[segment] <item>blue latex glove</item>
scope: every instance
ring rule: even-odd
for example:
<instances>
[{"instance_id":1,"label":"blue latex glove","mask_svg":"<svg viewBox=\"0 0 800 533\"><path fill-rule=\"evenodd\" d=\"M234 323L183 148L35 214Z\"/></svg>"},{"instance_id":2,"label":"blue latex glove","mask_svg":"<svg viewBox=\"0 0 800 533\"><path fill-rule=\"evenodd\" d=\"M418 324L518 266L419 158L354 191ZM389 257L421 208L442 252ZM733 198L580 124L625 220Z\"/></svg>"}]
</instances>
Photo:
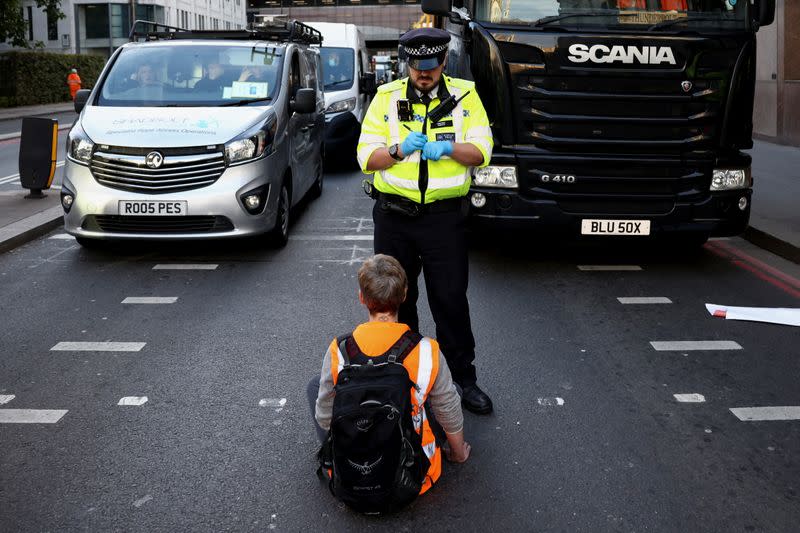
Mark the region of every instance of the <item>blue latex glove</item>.
<instances>
[{"instance_id":1,"label":"blue latex glove","mask_svg":"<svg viewBox=\"0 0 800 533\"><path fill-rule=\"evenodd\" d=\"M422 149L428 141L427 136L420 132L410 132L401 145L402 154L407 157L414 152Z\"/></svg>"},{"instance_id":2,"label":"blue latex glove","mask_svg":"<svg viewBox=\"0 0 800 533\"><path fill-rule=\"evenodd\" d=\"M444 155L451 155L453 151L453 143L450 141L435 141L426 143L422 152L422 158L426 160L437 161Z\"/></svg>"}]
</instances>

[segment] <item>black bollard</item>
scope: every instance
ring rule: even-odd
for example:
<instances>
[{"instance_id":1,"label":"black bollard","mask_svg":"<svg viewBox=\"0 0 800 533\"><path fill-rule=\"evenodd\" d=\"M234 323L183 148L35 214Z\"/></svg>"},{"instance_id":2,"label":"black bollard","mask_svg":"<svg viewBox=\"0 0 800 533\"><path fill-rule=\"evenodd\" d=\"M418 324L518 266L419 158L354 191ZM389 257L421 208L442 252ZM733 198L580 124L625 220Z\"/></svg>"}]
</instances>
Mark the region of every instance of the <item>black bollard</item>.
<instances>
[{"instance_id":1,"label":"black bollard","mask_svg":"<svg viewBox=\"0 0 800 533\"><path fill-rule=\"evenodd\" d=\"M30 190L29 194L24 197L27 199L39 199L47 197L42 191L51 187L55 172L57 155L58 121L54 119L34 117L24 117L22 122L19 157L19 168L20 180L22 187Z\"/></svg>"}]
</instances>

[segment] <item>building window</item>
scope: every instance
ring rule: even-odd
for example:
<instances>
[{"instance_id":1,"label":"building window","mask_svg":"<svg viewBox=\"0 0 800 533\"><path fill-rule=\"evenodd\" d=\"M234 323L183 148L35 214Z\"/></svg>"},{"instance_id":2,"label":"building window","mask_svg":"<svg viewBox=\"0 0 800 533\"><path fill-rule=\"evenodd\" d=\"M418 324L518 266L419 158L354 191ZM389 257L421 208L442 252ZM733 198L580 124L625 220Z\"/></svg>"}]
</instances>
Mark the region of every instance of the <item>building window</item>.
<instances>
[{"instance_id":1,"label":"building window","mask_svg":"<svg viewBox=\"0 0 800 533\"><path fill-rule=\"evenodd\" d=\"M130 30L130 13L129 6L124 4L111 4L111 32L113 38L123 38L128 37Z\"/></svg>"},{"instance_id":2,"label":"building window","mask_svg":"<svg viewBox=\"0 0 800 533\"><path fill-rule=\"evenodd\" d=\"M47 25L48 41L55 41L59 39L58 32L58 18L51 13L47 11L45 11L47 15Z\"/></svg>"},{"instance_id":3,"label":"building window","mask_svg":"<svg viewBox=\"0 0 800 533\"><path fill-rule=\"evenodd\" d=\"M27 7L27 11L28 35L28 40L32 40L34 39L33 34L32 13L32 7L28 6L30 7Z\"/></svg>"},{"instance_id":4,"label":"building window","mask_svg":"<svg viewBox=\"0 0 800 533\"><path fill-rule=\"evenodd\" d=\"M85 7L85 30L87 39L105 39L109 38L109 15L108 4L87 4Z\"/></svg>"}]
</instances>

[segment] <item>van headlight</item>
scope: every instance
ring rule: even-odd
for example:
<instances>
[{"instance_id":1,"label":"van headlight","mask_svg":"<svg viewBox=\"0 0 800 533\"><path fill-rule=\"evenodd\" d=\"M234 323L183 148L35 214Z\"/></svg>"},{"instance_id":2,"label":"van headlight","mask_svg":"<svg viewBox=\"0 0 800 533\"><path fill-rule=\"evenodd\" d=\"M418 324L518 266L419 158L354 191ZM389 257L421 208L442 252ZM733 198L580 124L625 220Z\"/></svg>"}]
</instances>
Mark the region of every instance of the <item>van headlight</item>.
<instances>
[{"instance_id":1,"label":"van headlight","mask_svg":"<svg viewBox=\"0 0 800 533\"><path fill-rule=\"evenodd\" d=\"M272 119L268 120L263 124L249 130L238 137L225 144L225 153L226 159L229 165L239 164L260 158L266 154L271 150L272 141L274 137L276 120Z\"/></svg>"},{"instance_id":2,"label":"van headlight","mask_svg":"<svg viewBox=\"0 0 800 533\"><path fill-rule=\"evenodd\" d=\"M752 184L752 179L750 167L743 169L714 169L713 172L710 191L720 191L741 189L750 187Z\"/></svg>"},{"instance_id":3,"label":"van headlight","mask_svg":"<svg viewBox=\"0 0 800 533\"><path fill-rule=\"evenodd\" d=\"M354 110L356 106L356 98L351 98L349 99L343 100L330 104L326 109L324 114L330 114L337 113Z\"/></svg>"},{"instance_id":4,"label":"van headlight","mask_svg":"<svg viewBox=\"0 0 800 533\"><path fill-rule=\"evenodd\" d=\"M473 173L473 185L484 187L511 188L517 188L518 186L516 167L510 166L491 166L475 169Z\"/></svg>"},{"instance_id":5,"label":"van headlight","mask_svg":"<svg viewBox=\"0 0 800 533\"><path fill-rule=\"evenodd\" d=\"M73 161L80 164L87 165L90 163L94 145L92 141L78 123L70 130L67 139L67 153L69 158Z\"/></svg>"}]
</instances>

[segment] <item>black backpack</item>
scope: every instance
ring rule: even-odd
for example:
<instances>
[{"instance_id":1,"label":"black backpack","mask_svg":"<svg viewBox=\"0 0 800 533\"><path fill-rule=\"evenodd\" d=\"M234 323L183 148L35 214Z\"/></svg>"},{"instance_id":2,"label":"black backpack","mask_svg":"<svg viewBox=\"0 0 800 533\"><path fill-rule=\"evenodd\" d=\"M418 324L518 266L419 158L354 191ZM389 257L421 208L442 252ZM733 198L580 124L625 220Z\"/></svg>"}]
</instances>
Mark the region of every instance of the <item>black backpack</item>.
<instances>
[{"instance_id":1,"label":"black backpack","mask_svg":"<svg viewBox=\"0 0 800 533\"><path fill-rule=\"evenodd\" d=\"M412 418L411 388L417 388L401 363L423 337L408 330L387 352L378 357L368 357L360 349L351 334L337 338L344 365L337 377L330 432L319 453L320 472L331 472L329 486L332 493L351 508L364 513L382 513L395 511L407 505L418 496L430 464L422 448L422 437L414 429Z\"/></svg>"}]
</instances>

